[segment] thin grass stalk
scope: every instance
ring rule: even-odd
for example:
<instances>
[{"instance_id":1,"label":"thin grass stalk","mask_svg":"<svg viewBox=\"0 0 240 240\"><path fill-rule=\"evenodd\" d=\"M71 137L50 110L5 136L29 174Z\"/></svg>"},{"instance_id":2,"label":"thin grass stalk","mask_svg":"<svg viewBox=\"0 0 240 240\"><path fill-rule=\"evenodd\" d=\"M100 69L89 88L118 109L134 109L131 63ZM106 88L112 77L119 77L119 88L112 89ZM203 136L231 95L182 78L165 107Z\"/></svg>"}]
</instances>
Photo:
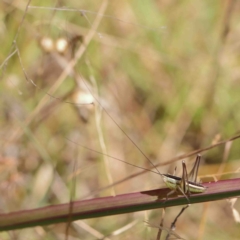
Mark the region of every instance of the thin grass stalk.
<instances>
[{"instance_id":1,"label":"thin grass stalk","mask_svg":"<svg viewBox=\"0 0 240 240\"><path fill-rule=\"evenodd\" d=\"M165 187L164 189L159 189L125 194L112 197L94 198L94 199L72 202L71 220L85 219L108 216L152 209L169 207L188 204L187 199L183 196L175 196L167 201L165 201L166 194L170 191ZM4 214L0 214L0 231L12 230L22 228L65 222L69 221L69 203L61 204L36 209L26 210ZM190 201L191 204L218 200L240 196L240 178L230 180L224 180L216 182L204 183L207 188L206 192L199 194L191 194Z\"/></svg>"}]
</instances>

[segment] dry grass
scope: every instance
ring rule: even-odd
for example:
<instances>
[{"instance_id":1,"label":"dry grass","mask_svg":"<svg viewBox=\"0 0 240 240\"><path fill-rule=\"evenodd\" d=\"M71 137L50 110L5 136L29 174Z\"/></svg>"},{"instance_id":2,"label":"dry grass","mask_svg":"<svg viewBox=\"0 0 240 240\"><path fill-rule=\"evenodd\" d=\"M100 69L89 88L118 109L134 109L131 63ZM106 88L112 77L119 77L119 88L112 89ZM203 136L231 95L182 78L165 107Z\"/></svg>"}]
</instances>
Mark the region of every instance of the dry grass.
<instances>
[{"instance_id":1,"label":"dry grass","mask_svg":"<svg viewBox=\"0 0 240 240\"><path fill-rule=\"evenodd\" d=\"M23 1L10 2L5 0L0 3L0 33L1 47L0 58L1 68L0 96L1 100L0 137L1 145L0 162L0 185L1 193L0 206L2 213L65 202L71 199L80 199L98 189L121 179L139 170L115 160L87 150L73 143L66 138L93 149L127 161L138 166L151 167L145 158L99 105L98 101L142 151L156 163L163 162L177 155L207 146L216 141L235 135L239 130L240 115L239 111L240 95L239 43L240 33L238 12L240 7L239 2L201 1L87 1L80 3L73 1L56 2L56 6L45 1L34 1L29 4L39 7L25 10L27 2ZM229 204L225 201L211 203L192 205L177 222L177 234L186 239L239 239L239 227L234 221ZM156 239L157 230L146 228L143 222L148 219L155 225L160 223L161 211L153 211L89 220L75 224L68 232L69 239L97 239L107 235L112 239ZM200 175L205 175L236 171L239 167L240 148L238 139L233 144L213 149L204 154L204 162L200 170ZM101 192L97 196L104 196L157 188L162 184L160 177L154 174L148 173ZM29 229L0 234L1 239L46 239L65 239L65 226L59 225L51 227ZM54 42L61 36L69 41L69 48L61 55L54 49L47 53L40 45L41 38L51 38ZM179 206L166 210L164 225L169 226L179 211ZM75 10L84 9L89 11L65 11L39 8L40 6L67 7ZM86 105L76 104L79 97L85 97L96 103ZM175 164L158 169L162 172L172 171ZM113 232L132 224L126 231L111 236ZM70 193L74 175L76 179L75 193ZM229 173L224 178L238 177ZM26 15L24 21L20 24L25 11ZM16 38L16 45L11 42ZM62 72L67 66L69 70ZM238 201L235 209L239 209Z\"/></svg>"}]
</instances>

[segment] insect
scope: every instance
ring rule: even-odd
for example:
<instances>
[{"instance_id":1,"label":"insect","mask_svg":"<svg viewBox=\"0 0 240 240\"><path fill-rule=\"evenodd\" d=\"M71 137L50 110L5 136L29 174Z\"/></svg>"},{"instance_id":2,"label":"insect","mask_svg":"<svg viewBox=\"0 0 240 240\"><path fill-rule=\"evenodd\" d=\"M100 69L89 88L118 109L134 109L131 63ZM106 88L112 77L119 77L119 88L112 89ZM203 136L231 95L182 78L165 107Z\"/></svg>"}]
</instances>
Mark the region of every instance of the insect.
<instances>
[{"instance_id":1,"label":"insect","mask_svg":"<svg viewBox=\"0 0 240 240\"><path fill-rule=\"evenodd\" d=\"M95 100L102 109L115 124L122 132L132 143L138 150L149 162L157 171L157 173L161 176L162 176L164 182L167 187L172 190L172 191L167 194L165 202L166 201L167 201L169 196L178 191L182 193L188 201L190 203L189 197L191 193L203 193L206 189L206 187L197 182L197 177L199 165L201 158L200 154L199 156L198 154L194 165L192 169L188 175L186 165L184 161L182 161L182 177L178 177L174 175L166 174L162 174L158 169L146 155L128 135L114 119L102 105L98 99L93 93L87 85L87 84L84 79L82 79L84 84ZM104 154L81 145L84 148L98 153L109 157L135 167L141 168L141 167L132 164L125 161L108 155L109 154ZM152 171L144 168L141 169L144 169L150 171ZM176 173L176 169L175 167L175 171Z\"/></svg>"},{"instance_id":2,"label":"insect","mask_svg":"<svg viewBox=\"0 0 240 240\"><path fill-rule=\"evenodd\" d=\"M168 188L172 189L172 191L167 194L166 201L168 197L177 191L181 192L186 198L190 203L189 197L188 196L192 193L201 193L205 191L206 187L199 183L197 183L197 178L199 166L201 158L201 155L198 154L196 158L195 163L192 169L188 175L186 165L184 161L182 161L182 177L178 177L174 175L166 174L162 174L163 178L163 180ZM175 171L176 173L176 169L175 167Z\"/></svg>"},{"instance_id":3,"label":"insect","mask_svg":"<svg viewBox=\"0 0 240 240\"><path fill-rule=\"evenodd\" d=\"M104 155L106 156L134 167L140 168L154 173L159 175L162 177L165 184L168 188L172 190L167 194L165 202L166 201L167 201L170 195L171 195L178 191L183 194L190 204L190 202L189 197L191 193L203 193L208 188L201 184L202 183L197 182L198 171L201 158L200 154L197 155L194 165L189 174L187 173L187 169L186 165L184 161L182 161L182 176L180 177L175 176L176 169L176 167L173 175L169 174L162 174L157 168L151 161L150 159L146 157L146 158L158 172L154 171L141 167L135 165L123 160L109 155L89 148L73 141L69 139L66 140L73 142L72 143L76 144L81 147L99 154Z\"/></svg>"}]
</instances>

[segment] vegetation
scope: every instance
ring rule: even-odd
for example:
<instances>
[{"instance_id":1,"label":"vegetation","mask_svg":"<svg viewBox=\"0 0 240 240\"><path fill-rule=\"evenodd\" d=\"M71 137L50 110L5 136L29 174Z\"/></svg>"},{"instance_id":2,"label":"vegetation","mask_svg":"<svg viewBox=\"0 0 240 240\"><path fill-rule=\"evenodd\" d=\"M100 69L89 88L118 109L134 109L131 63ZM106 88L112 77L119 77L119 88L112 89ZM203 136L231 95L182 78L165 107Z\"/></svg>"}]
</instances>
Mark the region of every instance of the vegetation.
<instances>
[{"instance_id":1,"label":"vegetation","mask_svg":"<svg viewBox=\"0 0 240 240\"><path fill-rule=\"evenodd\" d=\"M196 155L188 155L239 134L240 112L239 75L239 3L235 1L117 1L61 1L53 3L46 1L5 1L0 2L0 38L1 42L0 63L1 77L0 88L1 116L0 189L1 193L0 206L2 214L67 203L71 213L71 201L139 192L164 187L163 181L159 175L149 172L138 175L139 169L110 157L118 158L136 166L148 169L153 167L144 155L148 156L161 173L172 173L176 164L179 177L181 173L181 162L178 156L183 155L188 166L192 165ZM78 221L70 225L70 219L65 223L0 232L1 239L52 239L74 238L79 239L156 239L157 229L145 226L144 220L155 226L161 222L162 208L145 211ZM239 202L220 201L204 203L205 199L187 209L178 220L175 232L185 239L239 239L239 224L236 219ZM240 153L239 140L235 139L202 152L203 158L199 173L203 182L238 178L239 159ZM164 226L167 230L182 207L177 206L165 209ZM164 230L163 237L168 234Z\"/></svg>"}]
</instances>

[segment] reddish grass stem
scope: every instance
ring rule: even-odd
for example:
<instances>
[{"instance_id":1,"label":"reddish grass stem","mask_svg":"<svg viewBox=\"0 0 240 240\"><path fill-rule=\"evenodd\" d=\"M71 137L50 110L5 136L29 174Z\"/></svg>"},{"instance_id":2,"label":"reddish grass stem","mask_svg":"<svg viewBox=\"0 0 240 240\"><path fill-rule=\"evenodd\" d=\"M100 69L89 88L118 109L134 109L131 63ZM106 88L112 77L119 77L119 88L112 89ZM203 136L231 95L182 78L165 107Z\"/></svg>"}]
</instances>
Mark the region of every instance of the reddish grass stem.
<instances>
[{"instance_id":1,"label":"reddish grass stem","mask_svg":"<svg viewBox=\"0 0 240 240\"><path fill-rule=\"evenodd\" d=\"M86 219L127 213L152 209L188 204L187 199L183 196L175 196L167 201L163 200L170 189L163 188L165 189L159 189L120 195L113 197L108 197L96 198L88 200L78 201L72 202L71 220ZM4 214L0 214L0 231L12 230L22 228L65 222L69 221L69 203L61 204L35 209L21 211ZM192 194L190 198L191 204L196 203L220 200L227 198L235 197L240 195L240 178L236 179L228 180L224 180L216 182L205 183L203 184L209 188L204 193L198 194Z\"/></svg>"}]
</instances>

